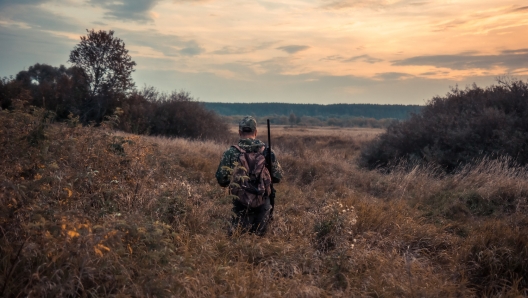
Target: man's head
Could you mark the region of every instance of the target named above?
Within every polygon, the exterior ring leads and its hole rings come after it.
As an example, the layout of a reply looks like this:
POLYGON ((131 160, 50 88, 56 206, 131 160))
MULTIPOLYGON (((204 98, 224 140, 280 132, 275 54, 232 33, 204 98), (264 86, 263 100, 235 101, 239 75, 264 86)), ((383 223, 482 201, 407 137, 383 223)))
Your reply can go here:
POLYGON ((241 138, 252 138, 252 139, 256 138, 257 134, 257 125, 256 121, 253 117, 249 116, 245 116, 239 123, 239 134, 241 138))

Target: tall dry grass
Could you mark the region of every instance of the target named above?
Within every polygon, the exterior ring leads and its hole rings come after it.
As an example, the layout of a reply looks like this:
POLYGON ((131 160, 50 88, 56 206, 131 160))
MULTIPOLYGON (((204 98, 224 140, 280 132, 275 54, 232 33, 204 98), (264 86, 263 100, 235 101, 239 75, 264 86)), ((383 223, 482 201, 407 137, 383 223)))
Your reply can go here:
POLYGON ((3 158, 0 162, 0 296, 56 297, 60 296, 231 297, 264 296, 311 297, 352 297, 359 296, 418 297, 517 296, 528 295, 528 225, 526 196, 528 189, 525 168, 513 166, 508 160, 483 160, 448 177, 425 165, 410 171, 396 168, 389 174, 358 169, 355 160, 361 147, 375 132, 352 130, 274 130, 274 147, 286 173, 283 181, 275 187, 278 191, 275 218, 268 234, 261 238, 253 235, 227 236, 226 229, 230 215, 231 204, 225 191, 216 184, 214 173, 227 143, 136 136, 97 128, 76 126, 75 118, 66 124, 51 124, 42 111, 21 107, 13 112, 0 111, 0 141, 3 158))

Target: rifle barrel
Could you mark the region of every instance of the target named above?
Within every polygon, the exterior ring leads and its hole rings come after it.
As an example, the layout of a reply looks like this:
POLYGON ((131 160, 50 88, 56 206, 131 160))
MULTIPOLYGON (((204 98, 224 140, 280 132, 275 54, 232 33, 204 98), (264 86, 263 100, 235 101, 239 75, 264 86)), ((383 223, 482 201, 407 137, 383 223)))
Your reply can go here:
MULTIPOLYGON (((268 147, 270 151, 269 153, 271 154, 271 142, 270 129, 270 121, 271 120, 267 119, 268 139, 268 147)), ((270 161, 271 159, 271 155, 270 156, 270 161)))
MULTIPOLYGON (((270 176, 272 175, 272 158, 271 153, 272 155, 271 144, 270 121, 271 120, 267 119, 268 139, 268 150, 267 159, 266 161, 268 170, 270 174, 270 176)), ((270 215, 269 213, 270 220, 273 220, 273 214, 275 202, 275 192, 273 186, 273 177, 270 177, 271 179, 271 186, 270 184, 271 190, 270 197, 269 197, 271 206, 270 215)))

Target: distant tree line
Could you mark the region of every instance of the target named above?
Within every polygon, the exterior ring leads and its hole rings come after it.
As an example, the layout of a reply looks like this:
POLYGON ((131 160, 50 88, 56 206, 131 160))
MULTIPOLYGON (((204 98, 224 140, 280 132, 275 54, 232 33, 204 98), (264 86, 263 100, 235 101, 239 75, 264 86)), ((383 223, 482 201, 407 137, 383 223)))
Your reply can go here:
POLYGON ((86 125, 91 124, 97 125, 111 116, 117 128, 132 133, 183 137, 201 139, 216 139, 226 137, 228 130, 227 124, 220 116, 192 98, 189 93, 176 91, 169 94, 159 92, 153 87, 145 87, 140 90, 136 88, 131 76, 136 64, 129 55, 122 40, 113 36, 113 32, 89 30, 87 35, 81 37, 81 42, 71 51, 69 60, 73 65, 68 68, 62 65, 58 67, 38 63, 20 72, 13 77, 0 79, 0 105, 2 109, 13 109, 13 100, 20 100, 37 107, 42 107, 54 112, 58 121, 77 116, 80 122, 86 125))
MULTIPOLYGON (((278 125, 285 125, 305 127, 306 126, 324 126, 347 127, 378 128, 388 128, 393 122, 402 121, 397 119, 387 118, 380 119, 361 117, 349 117, 345 116, 341 117, 303 116, 298 116, 292 113, 288 116, 284 115, 277 115, 257 116, 256 119, 258 123, 265 124, 267 119, 269 119, 271 124, 278 125)), ((234 115, 232 116, 224 116, 230 123, 237 124, 244 115, 234 115)))
POLYGON ((205 107, 215 111, 220 114, 225 116, 240 115, 267 116, 272 115, 288 117, 292 113, 299 117, 308 116, 323 119, 349 117, 361 117, 377 119, 393 118, 394 119, 407 119, 411 113, 416 113, 420 111, 423 106, 413 105, 389 105, 367 104, 332 104, 328 105, 310 104, 272 103, 205 103, 205 107))

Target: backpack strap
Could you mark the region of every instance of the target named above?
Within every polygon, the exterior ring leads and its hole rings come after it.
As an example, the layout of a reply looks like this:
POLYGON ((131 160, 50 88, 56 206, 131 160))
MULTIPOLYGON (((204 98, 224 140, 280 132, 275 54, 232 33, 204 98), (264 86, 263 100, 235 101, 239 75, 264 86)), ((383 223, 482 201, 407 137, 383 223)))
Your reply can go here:
POLYGON ((239 146, 237 145, 232 145, 232 147, 236 148, 239 152, 244 153, 246 153, 246 151, 239 146))

